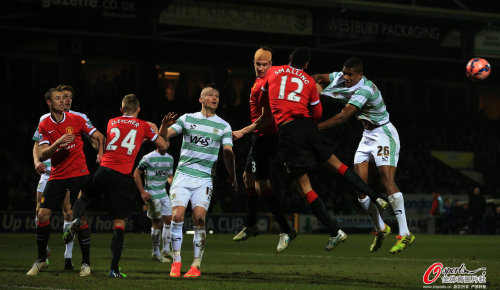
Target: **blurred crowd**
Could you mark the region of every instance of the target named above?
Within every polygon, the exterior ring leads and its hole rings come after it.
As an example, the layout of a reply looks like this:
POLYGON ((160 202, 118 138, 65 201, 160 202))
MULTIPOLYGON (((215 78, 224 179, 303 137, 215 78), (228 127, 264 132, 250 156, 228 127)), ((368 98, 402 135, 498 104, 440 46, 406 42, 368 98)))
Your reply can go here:
MULTIPOLYGON (((409 120, 405 118, 405 108, 393 108, 388 104, 391 119, 399 132, 402 146, 396 177, 396 183, 404 194, 420 193, 429 194, 436 190, 447 196, 468 194, 475 182, 431 156, 431 150, 469 151, 474 153, 474 169, 482 173, 484 180, 483 194, 493 197, 500 197, 500 135, 500 122, 488 120, 481 112, 462 120, 458 119, 449 121, 409 120)), ((17 96, 10 101, 6 117, 9 121, 7 142, 2 142, 0 153, 4 174, 0 175, 3 190, 0 210, 35 210, 35 192, 39 177, 34 170, 32 155, 33 142, 31 138, 37 126, 39 117, 48 111, 42 95, 48 87, 23 88, 21 79, 19 84, 14 84, 17 96)), ((140 118, 159 123, 163 115, 172 110, 180 114, 198 111, 200 107, 198 101, 201 85, 193 89, 181 77, 175 91, 175 98, 166 98, 163 85, 152 83, 138 88, 131 71, 124 71, 112 79, 103 76, 90 83, 74 84, 75 90, 73 110, 86 113, 98 130, 105 134, 107 120, 120 114, 119 110, 121 98, 127 93, 136 92, 141 102, 140 118)), ((333 214, 350 214, 362 211, 351 189, 341 178, 321 167, 310 175, 313 186, 322 197, 333 214)), ((220 87, 221 97, 217 114, 229 122, 235 131, 249 124, 248 94, 254 81, 250 79, 236 89, 230 76, 224 75, 214 79, 220 87)), ((334 149, 335 154, 348 165, 352 165, 353 157, 362 133, 362 126, 354 119, 341 126, 324 132, 325 137, 334 149)), ((219 162, 215 182, 215 192, 210 211, 227 213, 244 212, 246 207, 245 191, 233 192, 225 181, 226 177, 223 162, 219 162)), ((276 156, 271 183, 283 202, 283 208, 290 213, 296 212, 303 213, 308 211, 306 204, 298 195, 282 164, 280 156, 276 156)), ((454 204, 452 198, 443 200, 442 231, 455 232, 463 230, 468 210, 466 204, 454 204)), ((234 144, 237 166, 237 173, 241 179, 251 139, 247 136, 234 144)), ((331 116, 341 108, 330 100, 322 99, 325 117, 331 116)), ((86 145, 87 162, 91 171, 95 168, 95 151, 86 145)), ((178 158, 181 142, 180 138, 174 138, 168 152, 178 158)), ((499 207, 488 213, 484 212, 485 220, 496 220, 498 226, 499 207)), ((372 178, 370 184, 378 192, 384 192, 376 178, 372 178)), ((137 158, 154 149, 150 146, 145 146, 137 158)), ((138 209, 140 204, 140 199, 138 194, 138 209)), ((266 210, 263 202, 261 210, 266 210)), ((101 206, 96 202, 97 210, 101 206)))

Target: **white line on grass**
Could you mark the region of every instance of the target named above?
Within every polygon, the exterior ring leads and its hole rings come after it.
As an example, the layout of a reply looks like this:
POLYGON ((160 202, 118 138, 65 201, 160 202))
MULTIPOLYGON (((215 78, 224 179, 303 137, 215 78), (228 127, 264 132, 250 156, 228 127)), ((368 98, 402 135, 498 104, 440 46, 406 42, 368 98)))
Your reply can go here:
POLYGON ((11 288, 28 289, 41 289, 58 290, 68 290, 70 289, 62 288, 58 288, 46 287, 42 287, 24 286, 6 285, 0 285, 0 288, 11 288))

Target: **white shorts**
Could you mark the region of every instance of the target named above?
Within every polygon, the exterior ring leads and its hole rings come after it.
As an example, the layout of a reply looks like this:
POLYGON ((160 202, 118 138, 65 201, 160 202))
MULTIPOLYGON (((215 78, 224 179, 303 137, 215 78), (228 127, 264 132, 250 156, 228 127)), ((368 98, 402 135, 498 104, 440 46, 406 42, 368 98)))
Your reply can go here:
POLYGON ((40 178, 37 188, 37 192, 43 192, 46 186, 47 182, 49 178, 49 174, 45 173, 43 173, 40 178))
POLYGON ((354 157, 354 164, 362 163, 366 161, 375 162, 376 166, 381 166, 388 165, 396 167, 398 162, 400 149, 400 142, 398 132, 391 122, 387 123, 387 124, 372 130, 364 130, 363 135, 354 157))
POLYGON ((168 196, 162 198, 150 200, 148 204, 147 216, 151 219, 159 219, 163 216, 171 216, 172 214, 172 209, 170 199, 168 196))
POLYGON ((206 178, 197 178, 178 172, 177 172, 175 176, 172 184, 170 190, 170 195, 172 207, 179 206, 187 207, 188 202, 191 201, 191 207, 193 208, 197 206, 205 208, 205 210, 208 210, 210 203, 212 195, 213 189, 212 179, 206 178))

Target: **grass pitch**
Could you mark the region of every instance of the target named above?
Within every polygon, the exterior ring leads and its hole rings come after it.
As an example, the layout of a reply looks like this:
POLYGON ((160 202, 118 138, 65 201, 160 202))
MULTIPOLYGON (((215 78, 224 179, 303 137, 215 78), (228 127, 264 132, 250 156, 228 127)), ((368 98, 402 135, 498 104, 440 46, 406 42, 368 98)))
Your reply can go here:
MULTIPOLYGON (((423 288, 422 276, 432 263, 441 262, 446 267, 459 267, 463 262, 469 271, 482 267, 487 267, 487 289, 500 289, 500 236, 489 236, 417 235, 415 244, 404 252, 394 256, 387 253, 396 240, 391 235, 377 253, 370 253, 368 249, 373 237, 367 234, 349 234, 348 239, 332 252, 326 252, 324 248, 328 235, 299 235, 285 252, 276 255, 275 250, 279 235, 263 235, 238 243, 232 241, 232 235, 217 234, 208 236, 201 270, 203 275, 197 279, 172 278, 168 276, 170 264, 152 261, 150 235, 126 233, 125 244, 120 265, 129 278, 123 279, 108 279, 111 234, 93 234, 91 248, 92 276, 83 278, 77 276, 81 259, 80 250, 76 241, 73 253, 74 272, 63 271, 63 260, 64 246, 61 241, 62 235, 52 233, 49 243, 52 251, 49 268, 35 277, 27 277, 26 273, 36 258, 36 243, 34 234, 0 234, 0 288, 53 289, 131 289, 135 288, 154 289, 172 288, 177 289, 363 289, 370 288, 393 289, 423 288)), ((192 235, 184 235, 182 274, 187 271, 192 261, 192 235)))

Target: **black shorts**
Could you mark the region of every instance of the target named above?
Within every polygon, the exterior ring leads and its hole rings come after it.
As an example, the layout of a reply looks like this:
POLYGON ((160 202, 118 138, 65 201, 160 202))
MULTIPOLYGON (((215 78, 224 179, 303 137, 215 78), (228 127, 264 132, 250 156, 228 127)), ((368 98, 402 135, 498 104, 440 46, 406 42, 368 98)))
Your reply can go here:
POLYGON ((92 191, 96 194, 101 194, 108 212, 111 217, 115 219, 125 219, 130 215, 133 209, 134 200, 137 192, 135 183, 132 177, 109 168, 102 166, 100 166, 97 170, 92 180, 92 191))
POLYGON ((252 136, 251 147, 247 159, 245 168, 246 172, 251 173, 254 175, 255 180, 266 180, 270 179, 272 168, 272 164, 274 156, 276 156, 278 148, 278 134, 273 134, 271 135, 266 135, 260 136, 254 135, 252 136))
POLYGON ((284 160, 288 172, 293 179, 296 179, 315 168, 318 163, 322 163, 327 161, 333 153, 333 148, 326 143, 322 135, 311 118, 306 119, 297 119, 283 125, 279 129, 279 146, 284 152, 284 160))
POLYGON ((80 191, 90 180, 90 175, 85 175, 81 176, 64 179, 54 179, 47 182, 46 186, 42 195, 41 204, 41 208, 47 208, 53 210, 53 211, 61 208, 64 199, 68 190, 70 191, 70 201, 72 205, 77 198, 80 191))

